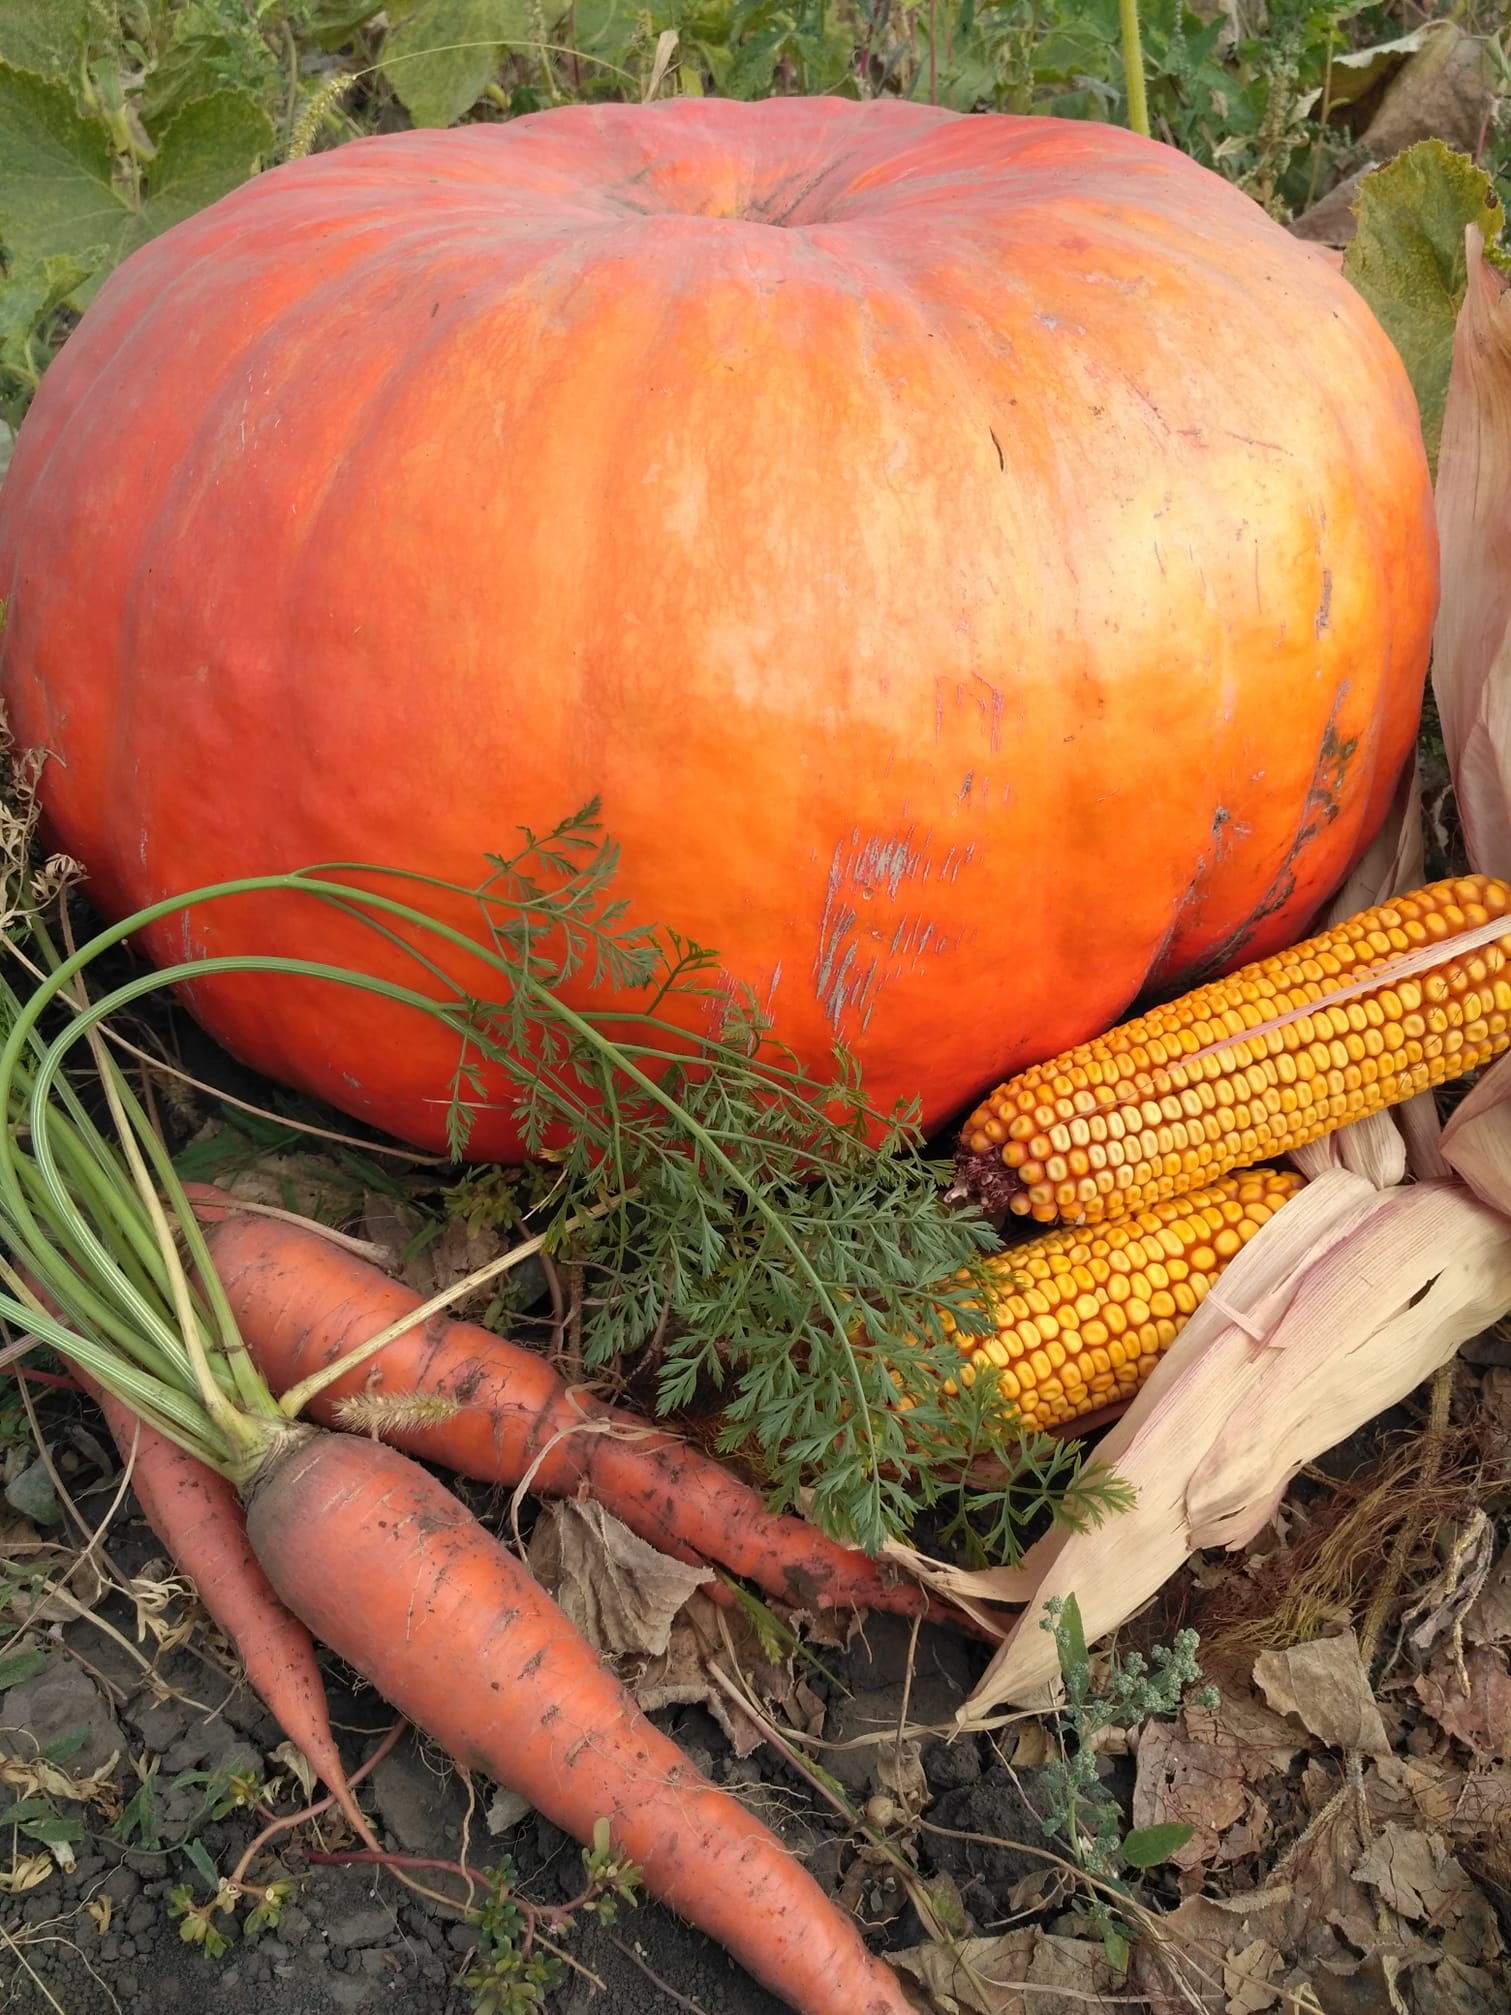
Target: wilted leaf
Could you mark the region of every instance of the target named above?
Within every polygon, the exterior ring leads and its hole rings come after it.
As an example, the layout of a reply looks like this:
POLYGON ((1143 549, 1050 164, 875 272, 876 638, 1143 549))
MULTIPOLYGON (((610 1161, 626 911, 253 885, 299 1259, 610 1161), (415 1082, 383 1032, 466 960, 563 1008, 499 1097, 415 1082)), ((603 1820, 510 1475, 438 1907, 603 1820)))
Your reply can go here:
POLYGON ((1465 1620, 1464 1635, 1471 1644, 1492 1645, 1511 1644, 1511 1546, 1507 1546, 1492 1566, 1465 1620))
POLYGON ((8 1869, 0 1870, 0 1894, 20 1894, 32 1889, 49 1879, 55 1863, 49 1854, 16 1856, 8 1869))
MULTIPOLYGON (((1421 46, 1410 54, 1389 85, 1375 115, 1363 133, 1361 143, 1376 159, 1389 159, 1415 143, 1433 137, 1474 157, 1483 145, 1485 129, 1493 119, 1497 94, 1494 59, 1488 38, 1469 33, 1451 21, 1439 21, 1421 30, 1421 46)), ((1335 75, 1341 58, 1333 57, 1335 75)))
POLYGON ((92 268, 92 277, 71 290, 71 300, 82 306, 107 270, 158 233, 219 199, 254 173, 274 137, 271 121, 256 98, 247 91, 226 90, 188 105, 164 130, 136 201, 115 185, 111 150, 102 127, 78 116, 66 86, 0 63, 0 236, 15 259, 34 263, 67 257, 92 268))
MULTIPOLYGON (((1183 1836, 1154 1858, 1169 1859, 1180 1869, 1199 1869, 1217 1859, 1222 1835, 1243 1817, 1251 1802, 1235 1746, 1195 1739, 1173 1724, 1150 1720, 1140 1735, 1132 1810, 1135 1831, 1150 1834, 1175 1832, 1183 1836)), ((1133 1866, 1154 1865, 1131 1859, 1125 1840, 1124 1851, 1133 1866)))
POLYGON ((690 1566, 664 1555, 593 1501, 559 1500, 543 1506, 532 1534, 529 1550, 530 1567, 573 1623, 599 1651, 615 1654, 662 1656, 668 1649, 672 1622, 698 1588, 715 1578, 711 1568, 690 1566))
POLYGON ((0 1757, 0 1783, 23 1798, 30 1797, 88 1804, 109 1812, 119 1808, 119 1793, 114 1781, 114 1772, 119 1759, 119 1753, 114 1751, 97 1770, 76 1777, 56 1763, 41 1757, 0 1757))
MULTIPOLYGON (((1330 58, 1325 94, 1328 111, 1336 110, 1355 102, 1396 71, 1431 38, 1439 24, 1433 23, 1416 29, 1407 35, 1363 49, 1335 51, 1330 58)), ((1325 87, 1319 86, 1297 96, 1295 111, 1306 113, 1321 106, 1325 87)))
POLYGON ((1380 1755, 1390 1754, 1390 1744, 1361 1659, 1357 1638, 1352 1631, 1279 1650, 1261 1652, 1255 1660, 1254 1679, 1273 1710, 1296 1716, 1305 1727, 1331 1748, 1380 1755))
POLYGON ((1505 1653, 1496 1647, 1479 1646, 1466 1651, 1462 1676, 1452 1655, 1441 1656, 1414 1684, 1425 1711, 1479 1758, 1511 1763, 1511 1673, 1505 1653), (1468 1679, 1468 1692, 1463 1688, 1462 1677, 1468 1679))
POLYGON ((497 72, 510 46, 538 40, 529 0, 420 0, 419 6, 392 9, 392 26, 385 37, 379 67, 418 127, 449 127, 473 106, 497 72))
POLYGON ((1083 2015, 1112 1992, 1118 1982, 1100 1943, 1054 1936, 1032 1925, 995 1938, 964 1939, 949 1945, 935 1943, 887 1955, 891 1966, 925 1986, 939 2015, 1083 2015))
POLYGON ((1345 256, 1344 272, 1368 303, 1400 353, 1416 393, 1430 462, 1436 463, 1457 318, 1466 287, 1465 228, 1473 223, 1493 242, 1505 222, 1489 176, 1439 141, 1431 139, 1411 148, 1388 165, 1366 176, 1359 185, 1356 232, 1345 256))
POLYGON ((1389 1822, 1369 1845, 1354 1873, 1355 1879, 1375 1887, 1386 1904, 1399 1915, 1412 1919, 1430 1918, 1436 1925, 1452 1918, 1475 1894, 1474 1885, 1440 1838, 1389 1822))

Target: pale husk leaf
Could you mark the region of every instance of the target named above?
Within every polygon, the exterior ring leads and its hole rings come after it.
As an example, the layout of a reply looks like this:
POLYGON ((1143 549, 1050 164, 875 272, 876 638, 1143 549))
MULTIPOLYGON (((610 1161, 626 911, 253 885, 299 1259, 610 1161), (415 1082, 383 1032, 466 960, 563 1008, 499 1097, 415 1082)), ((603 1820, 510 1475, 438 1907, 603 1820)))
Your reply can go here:
POLYGON ((1442 559, 1442 596, 1434 640, 1433 683, 1448 761, 1470 861, 1479 872, 1511 876, 1511 292, 1484 259, 1479 229, 1470 226, 1467 235, 1468 288, 1456 329, 1436 488, 1436 507, 1442 559))
POLYGON ((1496 1320, 1511 1301, 1511 1223, 1450 1184, 1417 1184, 1390 1192, 1348 1238, 1314 1262, 1267 1346, 1258 1415, 1231 1419, 1194 1472, 1185 1502, 1192 1547, 1241 1546, 1261 1530, 1296 1469, 1396 1403, 1456 1352, 1461 1343, 1496 1320))
POLYGON ((1457 1107, 1442 1131, 1441 1152, 1448 1166, 1484 1202, 1511 1218, 1511 1054, 1490 1068, 1457 1107))

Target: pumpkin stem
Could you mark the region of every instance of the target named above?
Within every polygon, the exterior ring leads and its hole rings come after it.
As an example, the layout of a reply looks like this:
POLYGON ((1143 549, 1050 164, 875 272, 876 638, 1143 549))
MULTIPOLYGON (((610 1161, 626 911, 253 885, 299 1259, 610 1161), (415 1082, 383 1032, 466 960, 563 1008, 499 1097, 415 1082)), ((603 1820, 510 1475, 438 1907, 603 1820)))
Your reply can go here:
POLYGON ((1145 84, 1141 34, 1137 0, 1119 0, 1121 34, 1128 106, 1128 123, 1132 131, 1145 137, 1151 136, 1145 84))

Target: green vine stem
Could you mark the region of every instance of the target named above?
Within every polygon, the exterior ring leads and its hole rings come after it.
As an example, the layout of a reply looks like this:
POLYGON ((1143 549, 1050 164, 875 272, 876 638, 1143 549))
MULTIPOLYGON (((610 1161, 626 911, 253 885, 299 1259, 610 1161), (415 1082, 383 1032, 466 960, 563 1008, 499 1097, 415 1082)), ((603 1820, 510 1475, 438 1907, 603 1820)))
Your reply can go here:
POLYGON ((1131 130, 1144 137, 1151 137, 1144 73, 1143 53, 1137 0, 1120 0, 1120 29, 1122 42, 1128 106, 1128 123, 1131 130))

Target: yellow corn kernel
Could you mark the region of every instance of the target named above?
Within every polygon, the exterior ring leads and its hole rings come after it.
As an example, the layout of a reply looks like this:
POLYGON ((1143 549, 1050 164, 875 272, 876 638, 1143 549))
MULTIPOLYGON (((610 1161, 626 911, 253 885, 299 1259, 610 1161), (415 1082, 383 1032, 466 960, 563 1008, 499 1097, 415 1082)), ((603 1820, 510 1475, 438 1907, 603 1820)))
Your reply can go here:
MULTIPOLYGON (((1087 1224, 1124 1218, 1213 1182, 1249 1161, 1278 1156, 1369 1113, 1481 1067, 1511 1046, 1511 884, 1486 876, 1467 876, 1430 885, 1157 1008, 1002 1084, 972 1113, 961 1132, 957 1186, 993 1213, 1013 1212, 1041 1223, 1087 1224), (1104 1183, 1074 1175, 1054 1136, 1064 1129, 1062 1084, 1087 1102, 1083 1110, 1068 1102, 1102 1159, 1104 1183), (1403 974, 1400 961, 1418 955, 1440 960, 1430 968, 1403 974)), ((1252 1199, 1244 1196, 1211 1233, 1240 1225, 1252 1199)))
POLYGON ((1008 1248, 988 1260, 991 1333, 972 1335, 958 1324, 949 1335, 967 1361, 960 1382, 972 1384, 977 1366, 994 1365, 999 1368, 999 1389, 1025 1427, 1061 1427, 1136 1391, 1235 1254, 1285 1202, 1304 1186, 1300 1175, 1261 1167, 1226 1178, 1195 1193, 1158 1203, 1134 1218, 1089 1229, 1069 1228, 1043 1234, 1027 1244, 1008 1248), (1019 1286, 1032 1264, 1068 1262, 1067 1280, 1093 1279, 1094 1285, 1059 1305, 1057 1337, 1045 1342, 1035 1320, 1018 1320, 1019 1286), (1163 1233, 1173 1233, 1184 1256, 1184 1278, 1170 1289, 1152 1288, 1147 1302, 1130 1296, 1130 1275, 1145 1252, 1167 1252, 1163 1233), (1092 1270, 1093 1259, 1106 1262, 1100 1284, 1092 1270))

